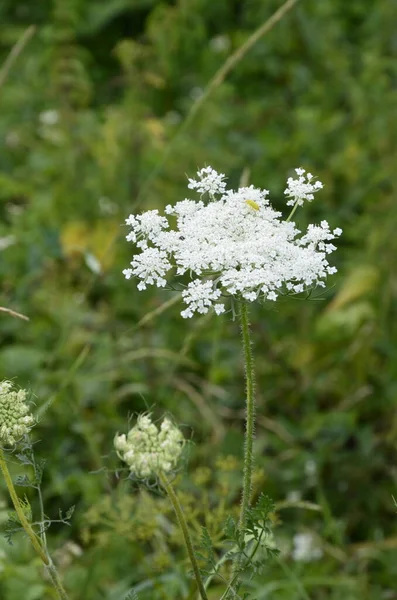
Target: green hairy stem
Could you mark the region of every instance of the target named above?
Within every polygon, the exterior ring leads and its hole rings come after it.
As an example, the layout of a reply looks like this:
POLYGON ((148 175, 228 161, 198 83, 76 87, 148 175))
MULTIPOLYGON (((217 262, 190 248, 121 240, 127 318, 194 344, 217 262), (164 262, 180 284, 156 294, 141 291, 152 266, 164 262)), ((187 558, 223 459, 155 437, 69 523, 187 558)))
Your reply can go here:
POLYGON ((207 596, 196 559, 193 546, 181 505, 173 487, 165 475, 162 472, 159 477, 160 481, 168 496, 176 514, 180 526, 182 531, 186 547, 193 570, 198 589, 202 600, 208 600, 207 596))
POLYGON ((42 542, 32 528, 25 514, 18 497, 2 450, 0 448, 0 469, 2 473, 13 504, 19 520, 30 540, 34 549, 41 559, 47 570, 53 585, 57 592, 58 596, 61 600, 68 600, 68 597, 57 572, 56 568, 46 550, 42 542))
MULTIPOLYGON (((245 368, 246 396, 246 423, 244 453, 243 486, 238 526, 241 533, 245 530, 247 518, 247 512, 251 505, 252 491, 252 476, 254 460, 253 457, 253 445, 255 429, 255 368, 250 329, 248 303, 241 299, 240 304, 239 317, 242 337, 245 368)), ((242 557, 237 557, 234 562, 231 578, 224 596, 226 598, 230 598, 233 588, 236 593, 240 585, 239 574, 242 564, 242 557)))

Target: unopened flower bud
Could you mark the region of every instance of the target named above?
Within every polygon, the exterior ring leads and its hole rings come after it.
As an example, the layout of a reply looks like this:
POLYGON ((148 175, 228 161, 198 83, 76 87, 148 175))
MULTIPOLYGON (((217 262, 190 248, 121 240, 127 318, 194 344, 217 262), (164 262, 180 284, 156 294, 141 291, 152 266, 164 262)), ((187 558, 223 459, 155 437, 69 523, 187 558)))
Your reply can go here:
POLYGON ((114 440, 114 445, 118 455, 128 466, 131 472, 139 478, 145 478, 172 471, 176 466, 182 452, 184 441, 182 433, 169 419, 165 418, 159 429, 151 420, 150 415, 140 415, 135 426, 127 434, 117 435, 114 440))
POLYGON ((3 380, 0 384, 0 445, 15 445, 20 438, 29 432, 35 421, 29 410, 26 400, 27 392, 21 389, 17 391, 14 390, 12 382, 3 380))

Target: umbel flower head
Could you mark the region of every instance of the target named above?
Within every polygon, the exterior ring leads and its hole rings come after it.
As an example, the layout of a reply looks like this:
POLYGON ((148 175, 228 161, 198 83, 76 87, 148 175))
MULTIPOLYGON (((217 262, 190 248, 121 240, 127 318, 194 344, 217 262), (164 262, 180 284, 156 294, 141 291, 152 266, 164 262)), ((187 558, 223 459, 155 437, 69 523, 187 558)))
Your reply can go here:
POLYGON ((22 436, 28 433, 35 422, 33 417, 30 413, 26 400, 27 393, 24 389, 15 390, 11 381, 2 381, 0 384, 0 445, 7 445, 11 446, 15 445, 22 436))
MULTIPOLYGON (((192 317, 195 312, 205 314, 213 307, 217 315, 225 311, 224 297, 233 296, 252 302, 259 298, 275 301, 279 293, 298 293, 315 286, 325 287, 324 279, 337 270, 328 264, 328 255, 337 248, 330 242, 343 232, 338 228, 331 231, 325 219, 318 225, 309 225, 305 232, 301 232, 293 221, 282 219, 282 214, 271 207, 268 198, 269 192, 252 186, 226 191, 225 176, 208 167, 198 172, 198 180, 189 179, 188 187, 200 193, 200 200, 185 199, 165 209, 166 216, 161 216, 157 210, 150 210, 138 215, 130 215, 126 221, 130 228, 127 238, 141 251, 134 256, 129 268, 123 271, 126 278, 138 277, 138 290, 144 290, 149 285, 166 286, 168 274, 173 270, 176 277, 191 278, 181 295, 187 307, 181 313, 184 318, 192 317)), ((289 178, 284 193, 294 210, 306 200, 310 201, 323 185, 303 169, 296 169, 297 179, 289 178)))
POLYGON ((132 474, 139 478, 145 478, 172 471, 176 466, 182 452, 184 441, 182 433, 168 418, 164 418, 159 428, 152 422, 150 415, 140 415, 135 426, 127 434, 115 435, 114 445, 118 455, 128 466, 132 474))

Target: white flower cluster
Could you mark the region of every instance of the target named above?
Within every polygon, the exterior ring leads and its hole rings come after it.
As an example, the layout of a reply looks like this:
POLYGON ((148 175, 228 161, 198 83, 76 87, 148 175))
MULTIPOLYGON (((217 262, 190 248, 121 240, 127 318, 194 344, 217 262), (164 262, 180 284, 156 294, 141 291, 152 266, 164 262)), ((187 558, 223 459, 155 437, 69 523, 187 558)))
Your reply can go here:
POLYGON ((206 167, 197 172, 199 179, 198 181, 194 179, 189 178, 188 188, 196 190, 200 193, 203 194, 207 192, 213 197, 217 194, 224 194, 226 187, 226 183, 222 180, 224 180, 225 176, 224 174, 219 174, 211 167, 206 167))
POLYGON ((294 561, 309 562, 320 559, 323 555, 323 552, 321 548, 318 544, 313 534, 308 532, 304 533, 300 533, 295 535, 293 539, 293 549, 291 555, 294 561))
POLYGON ((29 408, 26 402, 27 391, 21 389, 14 391, 12 382, 3 380, 0 384, 0 445, 4 444, 14 446, 23 435, 28 433, 35 422, 33 416, 29 413, 29 408))
POLYGON ((312 182, 314 176, 310 173, 305 174, 305 170, 302 168, 295 169, 299 179, 288 178, 287 183, 287 187, 284 192, 285 195, 290 198, 287 202, 287 205, 292 206, 296 204, 299 206, 303 205, 304 200, 312 201, 314 197, 315 192, 323 188, 323 184, 319 181, 312 182))
MULTIPOLYGON (((189 188, 197 190, 201 195, 200 201, 186 199, 164 209, 167 217, 159 215, 158 210, 151 210, 137 216, 131 215, 125 222, 132 228, 126 237, 142 251, 134 255, 130 268, 123 270, 125 278, 138 277, 138 289, 143 290, 149 285, 166 286, 168 272, 175 268, 176 276, 187 276, 191 278, 181 296, 188 307, 180 313, 187 319, 196 312, 204 314, 213 307, 218 315, 226 310, 220 296, 236 296, 252 302, 260 297, 274 301, 280 292, 298 293, 313 286, 325 286, 324 279, 337 270, 328 263, 327 256, 337 248, 330 242, 343 232, 338 228, 331 231, 326 220, 319 225, 310 225, 303 234, 292 221, 282 219, 281 213, 273 209, 267 197, 270 192, 250 186, 235 190, 225 190, 224 176, 208 167, 198 172, 198 180, 189 179, 189 188), (202 195, 209 193, 209 201, 203 202, 202 195), (177 222, 171 228, 171 221, 177 222)), ((313 175, 297 168, 298 180, 289 178, 285 194, 294 208, 313 197, 313 193, 323 186, 319 181, 312 183, 313 175)))
POLYGON ((145 478, 156 475, 162 472, 167 473, 175 468, 182 452, 184 441, 182 433, 168 418, 164 418, 159 429, 152 421, 150 415, 140 415, 135 426, 126 434, 116 435, 114 441, 115 448, 120 459, 126 462, 131 472, 139 478, 145 478))

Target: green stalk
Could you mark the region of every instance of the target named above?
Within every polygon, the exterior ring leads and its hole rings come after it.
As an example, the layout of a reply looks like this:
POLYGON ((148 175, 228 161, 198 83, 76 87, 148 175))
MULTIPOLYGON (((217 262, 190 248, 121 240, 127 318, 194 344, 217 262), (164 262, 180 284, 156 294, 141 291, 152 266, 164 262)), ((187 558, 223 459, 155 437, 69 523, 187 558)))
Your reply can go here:
POLYGON ((246 424, 244 454, 243 487, 239 521, 239 528, 240 532, 244 530, 246 525, 247 513, 251 503, 252 491, 253 451, 253 444, 255 428, 255 369, 251 338, 248 309, 247 303, 241 299, 239 316, 242 336, 245 365, 246 395, 246 424))
POLYGON ((68 600, 68 597, 60 579, 54 564, 45 549, 41 540, 35 533, 26 517, 18 497, 1 448, 0 449, 0 469, 2 473, 13 504, 18 517, 22 526, 29 538, 32 544, 34 549, 41 559, 47 569, 52 582, 61 600, 68 600))
POLYGON ((295 202, 295 203, 287 219, 286 218, 286 222, 289 222, 292 218, 296 211, 299 205, 298 206, 298 202, 295 202))
MULTIPOLYGON (((239 315, 242 338, 245 367, 246 397, 246 423, 244 451, 243 487, 238 526, 240 533, 244 532, 246 525, 248 509, 250 508, 252 495, 253 450, 253 445, 255 429, 255 369, 252 345, 249 319, 248 304, 242 298, 239 303, 240 308, 239 315)), ((229 599, 232 585, 237 592, 240 586, 239 575, 244 557, 240 556, 235 559, 230 580, 226 591, 222 597, 229 599)))
MULTIPOLYGON (((239 576, 237 572, 232 578, 228 584, 228 585, 225 591, 221 597, 220 600, 224 600, 229 597, 228 596, 229 592, 231 592, 235 583, 238 585, 238 578, 239 576)), ((263 534, 263 529, 258 540, 257 540, 255 545, 253 551, 249 557, 249 563, 251 563, 258 549, 259 549, 263 534)))
POLYGON ((202 581, 195 555, 193 546, 183 511, 178 498, 171 484, 163 472, 159 476, 160 481, 168 496, 175 512, 184 537, 185 544, 193 570, 198 589, 202 600, 208 600, 208 598, 202 581))

